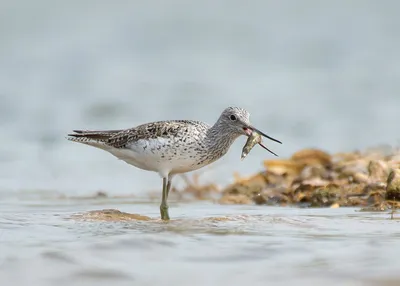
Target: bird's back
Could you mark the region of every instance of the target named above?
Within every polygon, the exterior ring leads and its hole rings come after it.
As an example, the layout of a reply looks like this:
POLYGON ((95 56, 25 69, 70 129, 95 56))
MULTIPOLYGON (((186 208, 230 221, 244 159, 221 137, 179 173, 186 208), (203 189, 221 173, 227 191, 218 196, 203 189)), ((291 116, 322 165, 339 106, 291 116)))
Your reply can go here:
POLYGON ((100 148, 109 152, 120 159, 139 168, 160 173, 178 173, 190 171, 200 168, 206 163, 202 158, 206 155, 208 146, 205 139, 210 126, 204 122, 188 120, 170 120, 168 121, 161 121, 143 124, 133 128, 122 130, 96 131, 91 131, 75 130, 73 134, 69 134, 69 140, 100 148))

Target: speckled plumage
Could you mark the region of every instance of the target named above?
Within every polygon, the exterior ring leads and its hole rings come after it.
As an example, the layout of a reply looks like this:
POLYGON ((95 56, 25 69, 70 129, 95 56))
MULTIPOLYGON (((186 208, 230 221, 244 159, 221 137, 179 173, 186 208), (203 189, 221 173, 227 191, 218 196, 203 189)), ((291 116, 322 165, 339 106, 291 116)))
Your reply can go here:
MULTIPOLYGON (((195 170, 215 161, 221 157, 226 153, 233 142, 240 134, 224 129, 221 123, 211 126, 203 122, 191 120, 167 120, 143 124, 133 128, 122 130, 100 131, 86 131, 76 130, 74 134, 69 134, 69 140, 94 146, 109 152, 120 159, 125 161, 130 164, 143 169, 157 172, 163 177, 178 173, 182 173, 195 170)), ((245 119, 247 114, 243 111, 244 117, 245 119)))
POLYGON ((233 142, 241 135, 247 135, 251 134, 250 130, 254 130, 249 121, 249 114, 246 110, 236 107, 229 107, 224 110, 214 125, 211 126, 203 122, 191 120, 175 120, 161 121, 144 124, 130 129, 101 131, 75 130, 73 134, 69 134, 68 140, 85 144, 105 150, 127 163, 142 169, 156 172, 168 182, 167 195, 172 177, 177 174, 196 170, 217 160, 226 154, 233 142))

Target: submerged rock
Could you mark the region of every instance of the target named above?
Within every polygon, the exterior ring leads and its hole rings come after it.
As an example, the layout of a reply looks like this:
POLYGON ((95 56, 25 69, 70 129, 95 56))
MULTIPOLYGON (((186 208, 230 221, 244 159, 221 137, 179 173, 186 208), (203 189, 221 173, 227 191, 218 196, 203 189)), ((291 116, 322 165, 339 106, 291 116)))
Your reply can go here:
POLYGON ((377 202, 376 204, 370 205, 366 207, 361 208, 360 211, 365 212, 380 212, 388 210, 389 208, 387 204, 388 203, 382 202, 377 202))
POLYGON ((114 209, 105 209, 101 210, 97 210, 91 211, 85 213, 73 215, 72 218, 75 219, 81 220, 102 221, 118 221, 137 220, 146 221, 151 219, 150 217, 144 216, 137 214, 133 214, 122 212, 118 210, 114 209))

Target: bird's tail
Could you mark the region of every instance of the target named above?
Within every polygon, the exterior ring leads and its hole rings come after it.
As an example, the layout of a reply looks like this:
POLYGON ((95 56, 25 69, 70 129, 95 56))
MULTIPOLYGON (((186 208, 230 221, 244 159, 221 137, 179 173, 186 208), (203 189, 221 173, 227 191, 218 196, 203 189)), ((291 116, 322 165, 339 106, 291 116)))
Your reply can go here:
POLYGON ((74 133, 68 134, 67 140, 84 144, 89 145, 103 149, 106 145, 106 143, 108 139, 122 130, 105 130, 101 131, 85 130, 73 130, 74 133))

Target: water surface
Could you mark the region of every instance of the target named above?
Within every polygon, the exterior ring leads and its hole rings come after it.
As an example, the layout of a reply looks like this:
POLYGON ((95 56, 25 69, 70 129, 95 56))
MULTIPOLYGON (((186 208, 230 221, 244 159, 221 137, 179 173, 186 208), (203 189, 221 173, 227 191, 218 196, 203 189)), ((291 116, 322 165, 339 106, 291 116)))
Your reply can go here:
POLYGON ((390 220, 388 214, 361 212, 352 208, 322 209, 309 209, 257 206, 222 206, 208 202, 171 202, 170 214, 173 219, 166 224, 159 219, 158 201, 142 201, 125 203, 117 199, 45 199, 35 200, 31 197, 18 202, 9 201, 1 204, 0 225, 0 281, 12 281, 13 285, 142 285, 159 285, 166 282, 176 285, 242 285, 248 283, 254 285, 306 285, 312 282, 328 285, 393 285, 390 281, 400 282, 399 270, 400 242, 399 220, 390 220), (107 220, 100 216, 89 215, 89 211, 115 209, 129 213, 142 215, 139 219, 121 219, 107 220))

